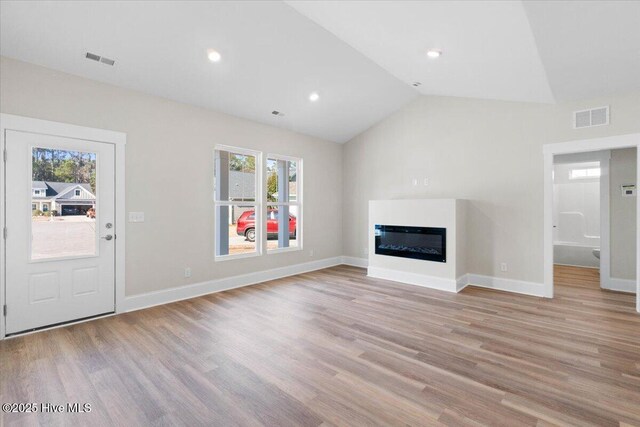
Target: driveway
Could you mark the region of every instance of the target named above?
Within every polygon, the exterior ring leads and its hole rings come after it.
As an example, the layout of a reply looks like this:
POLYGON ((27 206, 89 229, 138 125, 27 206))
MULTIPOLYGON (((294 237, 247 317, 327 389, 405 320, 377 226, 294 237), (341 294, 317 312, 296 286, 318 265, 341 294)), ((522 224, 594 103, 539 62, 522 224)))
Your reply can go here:
POLYGON ((95 223, 95 219, 90 219, 85 216, 66 216, 53 218, 41 217, 34 217, 32 221, 32 259, 36 260, 40 259, 64 257, 94 255, 96 242, 95 223))
MULTIPOLYGON (((244 236, 238 236, 236 232, 236 225, 234 224, 229 226, 229 254, 238 254, 254 252, 255 250, 255 242, 251 242, 247 240, 244 236)), ((271 239, 267 241, 267 249, 276 249, 278 246, 278 239, 271 239)), ((297 246, 297 239, 290 239, 290 246, 294 247, 297 246)))

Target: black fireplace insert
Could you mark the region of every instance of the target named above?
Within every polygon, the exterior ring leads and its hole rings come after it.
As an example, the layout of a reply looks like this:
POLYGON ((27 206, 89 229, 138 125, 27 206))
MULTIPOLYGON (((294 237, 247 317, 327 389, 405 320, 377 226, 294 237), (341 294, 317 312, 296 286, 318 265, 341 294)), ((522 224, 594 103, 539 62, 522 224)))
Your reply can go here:
POLYGON ((388 225, 375 225, 375 254, 409 258, 441 262, 446 262, 446 228, 421 227, 388 225))

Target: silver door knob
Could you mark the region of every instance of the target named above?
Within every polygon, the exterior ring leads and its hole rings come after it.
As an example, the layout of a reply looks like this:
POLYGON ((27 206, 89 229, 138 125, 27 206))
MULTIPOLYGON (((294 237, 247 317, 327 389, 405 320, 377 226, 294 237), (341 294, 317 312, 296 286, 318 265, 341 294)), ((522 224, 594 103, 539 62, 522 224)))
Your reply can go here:
POLYGON ((110 235, 102 236, 101 238, 106 240, 109 241, 113 239, 113 235, 109 234, 110 235))

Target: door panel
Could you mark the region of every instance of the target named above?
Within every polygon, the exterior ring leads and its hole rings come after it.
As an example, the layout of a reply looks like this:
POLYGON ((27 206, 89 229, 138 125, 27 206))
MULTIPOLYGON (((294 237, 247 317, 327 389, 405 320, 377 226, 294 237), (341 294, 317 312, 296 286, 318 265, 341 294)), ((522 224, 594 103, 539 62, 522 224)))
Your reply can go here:
POLYGON ((115 301, 115 241, 114 146, 110 144, 17 131, 6 131, 6 225, 7 229, 6 250, 6 332, 9 334, 114 311, 115 301), (88 209, 95 210, 95 218, 86 214, 88 209))

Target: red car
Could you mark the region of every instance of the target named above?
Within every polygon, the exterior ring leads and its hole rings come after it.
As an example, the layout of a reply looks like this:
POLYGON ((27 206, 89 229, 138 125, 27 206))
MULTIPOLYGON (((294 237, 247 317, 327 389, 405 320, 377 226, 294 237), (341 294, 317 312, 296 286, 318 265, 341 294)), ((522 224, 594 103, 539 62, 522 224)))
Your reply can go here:
MULTIPOLYGON (((255 211, 251 210, 245 212, 237 219, 236 229, 238 236, 245 236, 248 241, 255 242, 255 211)), ((277 238, 278 234, 278 210, 269 210, 267 220, 267 234, 268 238, 277 238)), ((297 229, 296 217, 290 214, 289 217, 289 232, 290 238, 296 239, 296 227, 297 229)))

